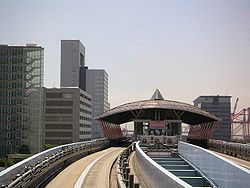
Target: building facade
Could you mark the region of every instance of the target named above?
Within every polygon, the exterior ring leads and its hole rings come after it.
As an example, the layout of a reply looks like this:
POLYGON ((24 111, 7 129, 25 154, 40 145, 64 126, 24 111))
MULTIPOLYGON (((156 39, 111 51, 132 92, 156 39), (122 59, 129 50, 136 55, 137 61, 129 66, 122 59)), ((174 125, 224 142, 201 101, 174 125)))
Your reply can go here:
POLYGON ((75 142, 91 140, 91 121, 92 117, 91 113, 91 106, 92 104, 90 95, 81 89, 71 87, 73 88, 44 88, 44 110, 43 137, 42 142, 43 146, 49 145, 54 146, 75 142))
POLYGON ((39 139, 32 139, 35 138, 40 138, 41 118, 42 93, 40 88, 43 86, 44 66, 44 49, 41 47, 34 44, 23 46, 16 46, 0 45, 0 156, 19 152, 24 153, 29 152, 28 150, 33 153, 40 151, 39 144, 39 139))
MULTIPOLYGON (((101 114, 110 109, 110 105, 108 101, 108 75, 105 70, 101 69, 89 69, 87 70, 86 79, 86 91, 90 94, 92 95, 92 116, 95 117, 101 114)), ((103 133, 102 132, 101 127, 97 121, 96 120, 92 120, 92 139, 103 137, 103 133)))
POLYGON ((86 80, 86 71, 87 67, 85 67, 85 48, 81 42, 82 41, 76 40, 62 40, 61 43, 61 81, 60 86, 63 87, 78 87, 84 90, 86 90, 86 84, 85 86, 86 80))
POLYGON ((231 141, 231 96, 200 96, 194 100, 194 105, 211 113, 222 119, 216 126, 212 136, 215 139, 230 141, 231 141))

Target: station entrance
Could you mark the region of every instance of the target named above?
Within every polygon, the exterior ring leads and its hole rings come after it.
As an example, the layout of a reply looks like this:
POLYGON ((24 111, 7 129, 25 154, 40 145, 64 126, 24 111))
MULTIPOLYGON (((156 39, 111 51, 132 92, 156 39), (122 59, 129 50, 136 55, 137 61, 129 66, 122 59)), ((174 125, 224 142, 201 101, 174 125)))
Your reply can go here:
POLYGON ((139 140, 148 144, 161 143, 171 145, 177 144, 181 137, 182 124, 186 124, 190 125, 190 130, 186 139, 192 143, 206 143, 212 134, 215 126, 220 119, 213 115, 199 108, 189 104, 170 100, 165 100, 157 88, 150 100, 137 101, 124 104, 116 107, 95 118, 95 119, 99 121, 105 137, 111 139, 117 139, 123 137, 120 125, 129 122, 134 122, 134 133, 133 140, 139 140))

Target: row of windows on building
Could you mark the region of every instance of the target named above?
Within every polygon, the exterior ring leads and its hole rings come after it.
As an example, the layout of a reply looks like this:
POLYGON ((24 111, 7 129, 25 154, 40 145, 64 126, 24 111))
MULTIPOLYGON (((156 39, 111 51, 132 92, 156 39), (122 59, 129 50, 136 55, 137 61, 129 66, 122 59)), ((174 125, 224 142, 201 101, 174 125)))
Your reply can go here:
POLYGON ((72 132, 45 132, 45 137, 57 137, 61 138, 59 137, 64 138, 62 137, 66 138, 64 137, 68 138, 72 138, 73 134, 72 132))
POLYGON ((47 101, 46 102, 46 106, 73 106, 73 101, 69 101, 59 100, 49 100, 47 101))
POLYGON ((72 124, 68 124, 62 123, 64 124, 60 123, 62 124, 45 124, 45 129, 73 129, 73 125, 72 124))
POLYGON ((22 128, 21 124, 1 124, 0 129, 1 130, 21 130, 22 128))
POLYGON ((25 54, 23 49, 0 49, 0 55, 3 56, 11 57, 15 56, 19 57, 18 56, 22 57, 25 56, 32 58, 36 58, 43 57, 43 51, 41 49, 43 48, 37 49, 35 50, 34 48, 30 50, 29 49, 25 49, 25 53, 26 52, 25 54))
POLYGON ((0 90, 0 98, 1 96, 4 97, 8 97, 6 96, 15 97, 19 97, 20 95, 20 98, 23 94, 22 90, 0 90))
POLYGON ((80 135, 91 135, 91 131, 80 131, 80 135))
POLYGON ((16 72, 23 72, 24 71, 24 67, 21 65, 17 66, 13 65, 12 66, 10 65, 1 65, 0 67, 0 71, 3 72, 10 72, 8 73, 16 72))
POLYGON ((11 113, 12 114, 17 113, 21 113, 22 111, 22 107, 21 106, 15 107, 11 107, 7 106, 9 107, 1 106, 0 107, 0 114, 10 114, 11 113))
POLYGON ((83 128, 91 128, 91 125, 87 124, 80 124, 80 127, 83 128))
POLYGON ((22 120, 22 116, 14 115, 6 115, 8 116, 4 115, 0 115, 0 122, 20 122, 22 120))
POLYGON ((91 111, 80 108, 80 112, 87 114, 91 114, 91 111))
POLYGON ((10 99, 6 98, 8 99, 5 98, 4 99, 0 99, 0 105, 19 105, 23 104, 23 99, 21 98, 10 99))
POLYGON ((20 140, 8 141, 4 140, 0 140, 0 148, 1 146, 12 147, 20 147, 21 145, 21 141, 20 140))
POLYGON ((90 138, 83 138, 78 140, 81 142, 88 141, 89 141, 92 139, 90 138))
POLYGON ((91 118, 86 117, 82 116, 80 116, 80 120, 92 121, 91 120, 91 118))
POLYGON ((19 88, 20 89, 24 87, 22 86, 26 85, 21 82, 0 82, 0 90, 1 88, 6 89, 4 88, 15 89, 13 88, 18 89, 19 88))
POLYGON ((5 138, 10 139, 17 139, 21 138, 22 134, 21 135, 21 131, 17 132, 16 131, 14 132, 0 132, 0 138, 3 139, 5 138))
POLYGON ((46 114, 72 114, 73 113, 73 109, 61 108, 56 109, 54 108, 46 108, 46 114))
POLYGON ((80 92, 80 96, 88 101, 91 101, 91 98, 88 97, 81 93, 80 92))
POLYGON ((23 74, 15 74, 17 73, 13 74, 7 74, 1 73, 0 76, 0 80, 4 81, 5 80, 22 80, 23 78, 23 74))
POLYGON ((1 50, 0 48, 0 55, 23 55, 23 49, 22 48, 18 49, 17 48, 9 49, 9 47, 6 47, 6 49, 2 48, 1 50))
POLYGON ((68 99, 72 99, 73 98, 73 94, 71 93, 46 93, 46 98, 54 98, 52 99, 56 98, 60 98, 61 100, 61 98, 68 99))
POLYGON ((80 101, 80 104, 85 106, 89 108, 91 108, 91 105, 83 101, 80 101))
MULTIPOLYGON (((52 100, 54 101, 47 100, 46 102, 46 106, 73 106, 73 101, 68 101, 56 100, 52 100)), ((80 101, 80 105, 81 104, 89 108, 91 108, 91 105, 88 104, 82 101, 80 101)), ((85 112, 84 109, 80 109, 81 112, 84 112, 88 114, 91 114, 91 112, 85 112)))
MULTIPOLYGON (((73 117, 71 116, 46 116, 45 119, 47 122, 71 122, 73 121, 73 117)), ((91 120, 91 118, 85 117, 84 116, 80 116, 80 120, 92 121, 91 120)))
POLYGON ((4 56, 0 57, 0 64, 22 64, 24 61, 22 56, 20 57, 2 57, 4 56))
POLYGON ((46 116, 45 119, 47 122, 72 122, 73 121, 73 117, 71 116, 46 116))

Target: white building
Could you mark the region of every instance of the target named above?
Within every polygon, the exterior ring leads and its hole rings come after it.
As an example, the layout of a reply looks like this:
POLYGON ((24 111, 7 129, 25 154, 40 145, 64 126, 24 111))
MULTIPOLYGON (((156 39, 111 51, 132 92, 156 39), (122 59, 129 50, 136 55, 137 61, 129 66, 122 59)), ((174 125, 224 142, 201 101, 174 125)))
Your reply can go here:
MULTIPOLYGON (((90 94, 92 95, 92 116, 95 117, 101 114, 110 109, 110 105, 108 101, 108 75, 105 70, 101 69, 89 69, 87 70, 86 79, 86 91, 90 94)), ((92 139, 103 137, 103 134, 100 126, 98 122, 94 120, 92 120, 92 139)))
POLYGON ((63 87, 78 87, 84 90, 86 90, 85 85, 86 81, 86 77, 85 56, 85 48, 81 42, 80 40, 61 40, 61 81, 60 86, 63 87))

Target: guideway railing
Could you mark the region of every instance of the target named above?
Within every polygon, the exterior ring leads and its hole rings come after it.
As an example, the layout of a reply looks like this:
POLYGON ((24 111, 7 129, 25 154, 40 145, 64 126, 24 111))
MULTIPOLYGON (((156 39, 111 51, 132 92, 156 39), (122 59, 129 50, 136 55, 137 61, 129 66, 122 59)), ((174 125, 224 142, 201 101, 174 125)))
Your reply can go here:
POLYGON ((117 177, 118 187, 121 188, 138 188, 140 187, 139 183, 134 182, 134 174, 131 173, 129 165, 129 158, 132 152, 135 151, 135 143, 132 143, 129 147, 124 150, 118 158, 117 163, 117 177))
POLYGON ((178 144, 178 148, 179 154, 191 163, 200 170, 215 183, 220 187, 227 188, 243 188, 250 187, 250 170, 240 166, 233 162, 224 158, 209 150, 184 142, 179 142, 178 144))
POLYGON ((57 174, 63 169, 70 164, 75 161, 89 154, 103 149, 109 146, 109 139, 97 139, 92 141, 80 142, 58 146, 44 151, 28 158, 6 169, 0 173, 0 188, 13 187, 42 187, 57 174))
POLYGON ((191 188, 192 186, 187 183, 179 178, 177 177, 159 164, 148 156, 142 149, 139 144, 139 142, 136 142, 135 148, 136 154, 136 158, 139 174, 140 172, 141 177, 146 185, 147 187, 162 188, 166 187, 177 188, 191 188))

